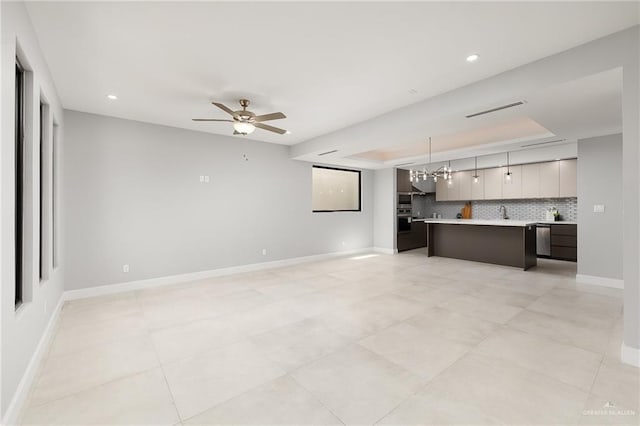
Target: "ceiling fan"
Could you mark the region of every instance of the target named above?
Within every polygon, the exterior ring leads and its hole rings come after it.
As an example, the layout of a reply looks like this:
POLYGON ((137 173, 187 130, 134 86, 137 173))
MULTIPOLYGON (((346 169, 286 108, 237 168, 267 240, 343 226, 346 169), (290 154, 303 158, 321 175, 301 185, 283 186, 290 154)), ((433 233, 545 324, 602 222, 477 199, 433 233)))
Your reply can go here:
POLYGON ((215 102, 211 103, 232 116, 232 119, 218 119, 194 118, 193 121, 233 122, 234 135, 247 135, 252 133, 257 128, 281 134, 287 133, 289 131, 262 123, 262 122, 273 120, 286 118, 286 115, 281 112, 272 113, 263 115, 256 115, 247 109, 250 103, 248 99, 240 99, 239 102, 243 110, 234 111, 223 104, 215 102))

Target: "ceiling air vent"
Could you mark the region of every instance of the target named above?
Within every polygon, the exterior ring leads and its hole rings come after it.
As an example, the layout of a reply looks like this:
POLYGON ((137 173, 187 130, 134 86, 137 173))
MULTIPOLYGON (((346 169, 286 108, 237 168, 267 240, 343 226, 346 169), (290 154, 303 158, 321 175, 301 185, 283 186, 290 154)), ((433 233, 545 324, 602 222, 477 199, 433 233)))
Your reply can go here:
POLYGON ((322 153, 318 154, 318 156, 322 156, 330 154, 337 152, 339 151, 336 149, 322 153))
POLYGON ((566 139, 557 139, 559 140, 555 140, 543 142, 539 142, 522 145, 520 146, 522 147, 526 147, 537 146, 562 142, 566 141, 566 139))
POLYGON ((516 102, 501 106, 482 111, 467 115, 466 114, 466 118, 470 118, 491 113, 510 108, 522 105, 526 102, 524 101, 519 101, 517 102, 516 102))

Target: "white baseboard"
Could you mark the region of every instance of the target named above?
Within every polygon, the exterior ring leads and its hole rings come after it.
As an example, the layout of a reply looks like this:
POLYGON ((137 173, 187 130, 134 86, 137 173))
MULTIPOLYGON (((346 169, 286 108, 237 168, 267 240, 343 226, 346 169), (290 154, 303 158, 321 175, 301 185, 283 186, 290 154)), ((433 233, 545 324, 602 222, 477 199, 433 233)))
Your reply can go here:
POLYGON ((621 360, 623 363, 631 365, 640 368, 640 349, 634 348, 627 346, 623 342, 621 350, 621 360))
POLYGON ((366 248, 286 259, 260 263, 236 266, 211 270, 202 271, 148 279, 112 284, 98 286, 75 290, 69 290, 64 292, 64 300, 73 300, 131 291, 199 280, 215 277, 275 268, 294 265, 309 262, 362 253, 376 251, 371 247, 366 248))
POLYGON ((390 255, 396 254, 398 253, 397 249, 384 248, 380 247, 373 247, 373 251, 380 253, 387 254, 392 254, 390 255))
POLYGON ((47 350, 65 300, 63 293, 60 298, 39 341, 28 365, 3 418, 1 424, 6 426, 18 424, 20 415, 29 395, 30 390, 42 361, 47 350))
POLYGON ((620 279, 616 279, 603 277, 593 276, 580 274, 576 274, 576 281, 586 284, 602 286, 612 288, 620 289, 624 289, 624 281, 620 279))

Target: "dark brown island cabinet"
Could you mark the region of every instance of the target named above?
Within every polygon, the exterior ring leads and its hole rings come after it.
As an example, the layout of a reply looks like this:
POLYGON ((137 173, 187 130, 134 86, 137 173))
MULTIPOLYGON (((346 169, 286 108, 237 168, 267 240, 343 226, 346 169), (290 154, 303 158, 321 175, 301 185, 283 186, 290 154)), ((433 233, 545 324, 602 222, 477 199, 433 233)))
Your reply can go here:
POLYGON ((428 226, 428 256, 439 256, 522 268, 526 270, 537 265, 536 246, 536 223, 527 224, 522 226, 486 225, 455 223, 457 224, 429 221, 428 226))
POLYGON ((553 224, 550 226, 551 244, 551 258, 554 259, 571 261, 576 262, 577 260, 577 225, 573 224, 553 224))

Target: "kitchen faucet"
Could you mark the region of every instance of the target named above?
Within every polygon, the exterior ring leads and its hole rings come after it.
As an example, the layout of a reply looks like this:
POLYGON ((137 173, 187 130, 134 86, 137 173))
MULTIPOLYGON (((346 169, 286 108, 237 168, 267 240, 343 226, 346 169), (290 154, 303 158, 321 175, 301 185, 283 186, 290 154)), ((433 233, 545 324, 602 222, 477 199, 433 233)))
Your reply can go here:
POLYGON ((506 207, 503 205, 502 204, 499 208, 499 214, 500 214, 502 219, 508 219, 508 217, 506 211, 506 207))

